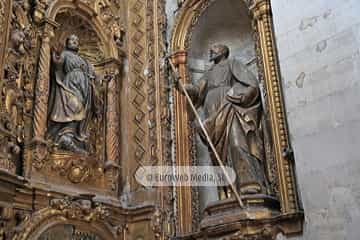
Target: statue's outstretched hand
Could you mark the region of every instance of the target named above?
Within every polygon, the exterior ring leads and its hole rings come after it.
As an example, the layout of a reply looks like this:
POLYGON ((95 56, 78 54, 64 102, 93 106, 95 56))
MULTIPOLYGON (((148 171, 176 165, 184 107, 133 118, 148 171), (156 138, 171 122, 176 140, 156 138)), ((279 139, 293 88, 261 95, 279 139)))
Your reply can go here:
MULTIPOLYGON (((186 84, 185 83, 184 88, 187 92, 191 98, 197 97, 199 93, 199 90, 197 86, 192 84, 186 84)), ((183 92, 185 91, 183 90, 182 90, 183 92)))
POLYGON ((52 58, 53 62, 55 62, 57 64, 61 64, 63 59, 62 60, 61 54, 63 50, 64 46, 58 43, 54 45, 51 48, 52 58))
POLYGON ((57 56, 59 57, 61 54, 64 48, 64 46, 62 44, 58 43, 54 44, 51 48, 51 52, 57 56))

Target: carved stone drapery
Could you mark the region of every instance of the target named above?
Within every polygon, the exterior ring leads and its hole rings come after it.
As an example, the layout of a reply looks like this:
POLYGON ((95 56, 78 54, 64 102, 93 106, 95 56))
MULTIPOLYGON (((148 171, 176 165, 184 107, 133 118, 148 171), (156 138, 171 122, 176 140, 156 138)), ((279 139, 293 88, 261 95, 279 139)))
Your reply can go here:
MULTIPOLYGON (((273 146, 276 160, 276 178, 278 182, 281 210, 281 215, 295 214, 293 218, 294 227, 288 227, 284 228, 284 234, 300 233, 302 229, 302 210, 298 202, 297 190, 295 186, 294 164, 289 141, 285 117, 284 106, 281 90, 279 67, 274 39, 272 24, 270 1, 266 0, 244 0, 245 4, 248 8, 253 22, 253 26, 257 41, 255 44, 259 49, 256 49, 259 66, 259 70, 260 80, 263 80, 266 90, 266 100, 267 110, 270 114, 273 146)), ((182 81, 187 82, 188 75, 186 71, 186 54, 189 49, 193 28, 197 23, 199 18, 202 14, 214 0, 190 0, 184 2, 178 14, 172 36, 171 45, 171 49, 174 54, 173 58, 173 62, 177 65, 182 81)), ((176 161, 179 166, 185 164, 190 165, 192 156, 189 152, 189 148, 183 145, 190 145, 191 134, 188 126, 187 126, 189 116, 186 112, 186 103, 184 97, 179 95, 177 92, 173 92, 175 100, 174 104, 176 145, 176 161)), ((191 219, 194 217, 191 211, 178 211, 179 217, 179 232, 184 234, 191 232, 191 219)), ((177 192, 177 202, 179 207, 191 207, 191 191, 179 188, 177 192)))

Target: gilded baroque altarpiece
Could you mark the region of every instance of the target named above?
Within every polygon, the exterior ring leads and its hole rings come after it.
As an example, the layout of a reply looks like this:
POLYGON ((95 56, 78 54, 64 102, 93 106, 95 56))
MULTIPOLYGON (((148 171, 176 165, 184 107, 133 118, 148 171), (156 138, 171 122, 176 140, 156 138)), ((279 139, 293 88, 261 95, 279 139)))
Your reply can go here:
MULTIPOLYGON (((252 20, 259 78, 265 87, 267 111, 271 124, 273 148, 272 169, 272 181, 280 208, 275 211, 253 207, 264 203, 255 198, 245 200, 248 208, 241 209, 230 199, 208 207, 208 215, 201 217, 198 211, 197 190, 190 187, 173 187, 151 188, 141 186, 135 179, 135 172, 142 166, 171 165, 190 165, 194 162, 193 143, 194 134, 189 122, 185 99, 170 84, 171 77, 166 58, 169 54, 178 69, 182 81, 188 81, 186 62, 193 29, 199 18, 214 1, 206 0, 188 0, 180 2, 172 35, 167 45, 167 19, 164 0, 0 0, 0 7, 0 95, 0 202, 1 212, 0 239, 48 239, 54 228, 68 229, 73 239, 129 239, 203 239, 214 236, 223 236, 227 239, 273 239, 277 233, 294 234, 301 232, 303 215, 297 192, 294 170, 294 161, 289 140, 282 96, 277 55, 274 40, 270 3, 266 0, 245 0, 252 20), (58 144, 49 139, 51 100, 58 92, 52 92, 57 82, 54 52, 60 58, 65 51, 71 51, 67 41, 72 34, 77 36, 79 48, 70 54, 71 58, 85 60, 89 69, 85 71, 83 65, 61 69, 64 79, 71 79, 68 86, 61 85, 65 92, 72 92, 67 88, 83 74, 91 89, 91 102, 96 108, 86 120, 86 129, 89 134, 79 146, 83 147, 85 152, 68 151, 74 142, 58 144)), ((62 99, 65 103, 76 107, 74 95, 62 99)), ((68 132, 68 121, 60 124, 68 132)))

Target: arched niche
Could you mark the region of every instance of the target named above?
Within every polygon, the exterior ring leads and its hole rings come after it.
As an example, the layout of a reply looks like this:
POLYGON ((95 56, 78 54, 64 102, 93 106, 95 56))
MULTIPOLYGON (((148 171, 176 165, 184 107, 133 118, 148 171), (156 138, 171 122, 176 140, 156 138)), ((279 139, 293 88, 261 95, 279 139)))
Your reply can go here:
POLYGON ((54 238, 45 238, 53 236, 60 237, 62 233, 64 238, 58 238, 59 240, 68 239, 75 239, 76 235, 83 234, 87 234, 91 236, 95 237, 94 240, 111 240, 116 239, 117 235, 116 235, 111 227, 103 222, 100 221, 92 222, 81 221, 68 219, 65 215, 59 212, 52 209, 44 209, 36 213, 36 217, 31 218, 20 226, 22 230, 18 233, 16 233, 13 239, 20 240, 30 240, 37 239, 41 240, 50 239, 54 238), (65 238, 67 237, 74 237, 72 238, 65 238))
POLYGON ((118 191, 119 166, 120 162, 119 155, 119 117, 120 113, 119 106, 119 92, 122 68, 122 60, 124 56, 116 43, 114 36, 119 24, 117 18, 109 19, 105 22, 105 17, 101 12, 97 13, 94 5, 80 1, 52 1, 47 8, 39 22, 41 33, 41 37, 35 93, 35 100, 33 122, 33 140, 29 148, 32 154, 26 154, 25 175, 37 181, 48 181, 54 184, 64 184, 64 177, 68 186, 76 184, 83 189, 90 189, 105 194, 117 195, 118 191), (94 121, 90 124, 90 142, 94 149, 89 156, 73 155, 69 153, 54 154, 50 152, 46 138, 47 130, 48 102, 51 86, 51 49, 58 44, 64 46, 66 37, 74 33, 80 37, 80 49, 79 54, 91 62, 99 79, 100 88, 107 89, 101 92, 100 102, 104 105, 101 115, 100 120, 94 121), (104 81, 105 77, 112 81, 104 81), (108 22, 110 27, 105 27, 108 22))
POLYGON ((79 38, 80 45, 79 54, 81 55, 94 65, 105 60, 107 56, 106 44, 100 38, 98 33, 94 30, 89 22, 83 17, 72 10, 68 11, 59 12, 54 20, 60 25, 55 31, 54 41, 54 45, 57 44, 63 45, 65 42, 67 37, 72 34, 76 34, 79 38))
POLYGON ((196 24, 193 29, 189 42, 188 59, 188 65, 191 74, 196 74, 192 80, 197 80, 197 73, 201 73, 208 68, 210 64, 209 60, 209 47, 217 43, 221 43, 226 45, 230 48, 231 58, 237 58, 244 64, 251 67, 254 72, 257 73, 256 64, 256 60, 255 45, 253 35, 253 30, 251 26, 251 18, 249 15, 249 10, 244 2, 237 0, 227 0, 223 1, 216 1, 211 4, 198 19, 196 24))
POLYGON ((76 239, 82 240, 80 239, 95 240, 104 240, 99 237, 99 236, 95 234, 89 229, 80 229, 76 226, 69 224, 64 224, 60 225, 57 225, 52 227, 48 229, 39 236, 38 240, 49 240, 47 239, 56 240, 69 240, 76 239))
MULTIPOLYGON (((209 60, 209 48, 215 44, 221 43, 227 45, 230 49, 230 58, 238 59, 242 63, 257 76, 258 74, 254 39, 252 26, 248 8, 243 1, 235 0, 225 0, 221 1, 213 1, 199 17, 191 32, 191 37, 188 43, 187 67, 190 81, 196 84, 201 76, 210 68, 212 64, 209 60)), ((197 134, 195 134, 196 156, 194 162, 198 165, 212 165, 209 154, 209 150, 202 142, 197 134)), ((200 209, 203 210, 207 204, 217 200, 224 196, 218 196, 216 187, 199 187, 199 197, 200 209)), ((202 107, 198 112, 202 113, 202 107)))
MULTIPOLYGON (((298 197, 294 168, 294 161, 289 140, 281 86, 279 66, 272 23, 270 0, 190 0, 184 2, 177 15, 171 41, 172 60, 178 71, 183 83, 195 81, 206 71, 209 65, 206 59, 209 45, 216 42, 229 44, 232 57, 237 58, 258 76, 263 95, 263 103, 271 132, 269 139, 273 152, 269 155, 273 156, 268 163, 272 168, 269 172, 274 180, 274 184, 281 207, 281 215, 298 214, 293 217, 296 227, 292 228, 285 226, 284 234, 300 232, 302 228, 302 209, 298 197)), ((191 117, 188 113, 188 109, 185 97, 174 89, 174 104, 175 156, 177 165, 189 165, 196 164, 197 156, 207 151, 198 147, 194 135, 194 130, 191 126, 191 117)), ((190 188, 178 188, 177 203, 190 211, 178 211, 179 221, 179 232, 191 232, 194 228, 195 218, 200 215, 198 205, 192 203, 196 195, 194 190, 190 188)), ((200 158, 207 158, 207 156, 200 156, 200 158)))
MULTIPOLYGON (((80 1, 62 1, 56 0, 51 3, 47 10, 45 14, 45 18, 55 22, 58 14, 75 10, 77 14, 90 24, 93 30, 97 33, 100 40, 104 45, 104 53, 109 57, 117 58, 117 48, 112 38, 111 34, 107 33, 105 29, 106 24, 100 20, 98 14, 96 10, 100 11, 98 4, 95 5, 94 8, 90 7, 90 4, 87 4, 80 1)), ((100 1, 96 1, 97 4, 100 1)))

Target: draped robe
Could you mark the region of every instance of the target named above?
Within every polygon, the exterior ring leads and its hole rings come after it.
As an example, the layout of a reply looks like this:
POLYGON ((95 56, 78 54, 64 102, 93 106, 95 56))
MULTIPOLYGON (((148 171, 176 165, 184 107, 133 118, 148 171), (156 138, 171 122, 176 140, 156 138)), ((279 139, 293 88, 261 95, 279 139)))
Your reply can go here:
MULTIPOLYGON (((236 185, 240 192, 247 193, 246 189, 252 186, 252 193, 266 192, 267 181, 264 168, 265 164, 263 135, 261 123, 262 113, 262 108, 259 88, 256 77, 239 62, 235 60, 228 59, 216 64, 204 74, 197 89, 197 95, 194 99, 198 107, 203 106, 205 118, 204 125, 221 158, 227 166, 232 166, 237 174, 236 185)), ((199 133, 206 145, 206 139, 199 130, 199 133)), ((212 153, 211 157, 215 165, 217 164, 212 153)))
POLYGON ((57 142, 61 137, 65 135, 69 136, 72 140, 76 141, 81 148, 85 148, 85 142, 88 137, 86 133, 91 113, 93 93, 92 94, 91 78, 95 76, 91 65, 74 51, 64 50, 61 55, 59 62, 53 64, 52 73, 52 81, 49 102, 49 135, 57 142))

